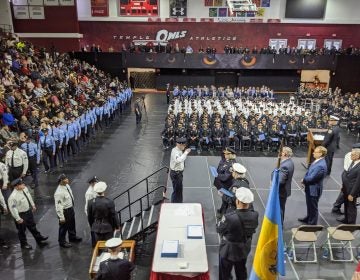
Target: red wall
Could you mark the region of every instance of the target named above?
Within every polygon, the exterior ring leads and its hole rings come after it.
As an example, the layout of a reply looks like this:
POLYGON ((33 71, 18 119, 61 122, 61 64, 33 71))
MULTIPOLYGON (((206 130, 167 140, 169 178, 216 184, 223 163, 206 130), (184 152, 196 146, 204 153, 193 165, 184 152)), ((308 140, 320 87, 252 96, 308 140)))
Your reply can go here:
POLYGON ((270 38, 283 38, 288 39, 289 46, 297 46, 297 39, 302 38, 317 39, 317 46, 323 46, 324 39, 330 39, 334 38, 343 40, 343 48, 351 44, 355 46, 360 46, 360 25, 311 24, 242 23, 199 23, 167 22, 169 23, 149 22, 138 23, 128 22, 91 22, 79 21, 80 32, 85 36, 81 41, 81 45, 90 45, 93 43, 101 45, 103 50, 107 50, 109 46, 113 46, 118 51, 123 43, 129 44, 133 39, 124 40, 114 39, 114 36, 126 35, 137 36, 135 39, 139 39, 141 35, 144 39, 147 34, 150 39, 155 39, 157 31, 164 29, 175 32, 178 31, 187 30, 186 36, 181 39, 170 41, 174 44, 179 43, 180 47, 185 46, 189 43, 196 51, 201 45, 205 48, 208 45, 216 47, 218 52, 222 52, 224 45, 248 46, 252 48, 255 44, 259 47, 267 45, 270 38), (200 37, 202 36, 209 37, 210 40, 199 41, 194 39, 196 36, 200 37), (228 36, 232 38, 236 36, 236 41, 222 40, 228 36), (305 36, 308 32, 312 35, 309 37, 305 36), (189 40, 192 35, 194 40, 189 40), (211 40, 213 36, 215 36, 215 40, 211 40), (336 33, 336 37, 331 36, 336 33), (281 33, 281 35, 276 34, 281 33))

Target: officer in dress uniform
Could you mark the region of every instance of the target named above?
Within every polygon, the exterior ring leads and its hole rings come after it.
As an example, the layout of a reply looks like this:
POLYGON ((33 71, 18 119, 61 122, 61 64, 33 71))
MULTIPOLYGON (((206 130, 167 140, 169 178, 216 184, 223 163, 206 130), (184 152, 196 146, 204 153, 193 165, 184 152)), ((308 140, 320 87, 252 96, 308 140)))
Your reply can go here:
MULTIPOLYGON (((96 176, 92 176, 88 181, 89 186, 85 194, 85 214, 88 215, 88 206, 89 202, 97 197, 97 193, 94 190, 94 186, 98 181, 97 177, 96 176)), ((95 235, 93 231, 91 230, 91 235, 92 247, 95 247, 96 243, 95 235)), ((91 224, 90 227, 91 228, 91 224)))
POLYGON ((58 178, 58 182, 59 184, 56 190, 54 195, 55 205, 56 212, 59 219, 59 234, 58 241, 60 246, 64 248, 69 248, 73 246, 66 241, 66 233, 68 233, 70 242, 78 243, 82 241, 82 238, 76 236, 75 216, 74 207, 74 197, 71 189, 69 185, 69 180, 65 174, 61 174, 58 178))
POLYGON ((322 145, 327 149, 327 154, 325 158, 327 166, 327 175, 330 175, 332 166, 333 158, 340 136, 340 129, 337 125, 339 118, 335 116, 330 116, 330 118, 328 122, 329 124, 329 128, 326 134, 322 145))
POLYGON ((170 176, 172 183, 173 188, 173 192, 171 196, 171 203, 183 203, 183 184, 182 186, 183 177, 184 163, 187 157, 191 150, 189 148, 185 150, 186 144, 186 138, 176 138, 176 146, 172 149, 170 161, 170 176))
POLYGON ((120 227, 119 220, 115 208, 114 201, 104 196, 107 186, 105 182, 97 182, 94 186, 94 190, 98 196, 89 202, 87 211, 88 215, 88 220, 92 230, 95 234, 96 241, 105 241, 112 238, 114 230, 120 231, 120 227))
POLYGON ((99 270, 96 276, 96 280, 119 280, 117 279, 126 280, 131 280, 131 273, 135 267, 129 260, 121 259, 118 255, 121 250, 121 246, 122 242, 121 238, 112 238, 106 241, 105 245, 109 250, 110 254, 111 254, 109 259, 100 263, 99 270))
POLYGON ((9 198, 8 202, 10 211, 13 218, 14 218, 16 227, 18 231, 18 236, 21 244, 21 248, 28 249, 32 249, 32 246, 27 243, 26 232, 25 234, 27 228, 30 231, 34 237, 38 245, 43 246, 47 244, 45 241, 49 238, 44 236, 37 230, 34 218, 33 213, 36 209, 33 199, 27 188, 20 177, 11 182, 11 185, 14 189, 9 198))
POLYGON ((32 141, 30 137, 23 132, 21 133, 20 134, 20 138, 23 142, 20 146, 21 149, 26 152, 28 158, 29 170, 33 180, 32 183, 34 187, 38 187, 39 184, 38 179, 38 167, 37 167, 40 162, 40 147, 32 141))
POLYGON ((25 152, 22 150, 18 148, 18 143, 14 141, 15 142, 10 142, 10 150, 6 152, 6 155, 5 162, 8 167, 9 171, 9 180, 10 182, 18 178, 23 177, 26 175, 28 168, 28 158, 25 152))
POLYGON ((250 210, 249 209, 250 204, 254 201, 254 194, 247 188, 242 187, 237 189, 235 194, 236 198, 236 210, 224 215, 222 219, 217 226, 217 231, 221 237, 221 241, 219 249, 219 280, 227 280, 231 279, 231 272, 233 267, 235 268, 236 280, 247 280, 247 274, 246 263, 249 252, 250 254, 252 237, 255 232, 258 225, 258 212, 250 210))

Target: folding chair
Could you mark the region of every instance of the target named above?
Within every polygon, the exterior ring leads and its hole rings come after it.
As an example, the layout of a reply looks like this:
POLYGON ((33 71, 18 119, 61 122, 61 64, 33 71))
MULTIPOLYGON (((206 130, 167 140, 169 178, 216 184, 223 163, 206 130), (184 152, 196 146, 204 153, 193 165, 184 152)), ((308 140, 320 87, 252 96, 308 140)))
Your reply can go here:
POLYGON ((330 260, 334 262, 353 262, 354 258, 351 241, 355 239, 353 232, 360 230, 360 224, 353 224, 355 225, 347 224, 342 224, 335 227, 328 227, 327 230, 327 243, 330 255, 330 260), (334 258, 333 249, 332 245, 340 245, 343 253, 343 259, 336 259, 334 258), (347 249, 349 251, 350 257, 349 259, 345 259, 344 253, 344 249, 347 249))
POLYGON ((293 253, 293 257, 294 263, 317 263, 316 242, 318 237, 318 233, 322 231, 324 227, 321 225, 302 225, 297 228, 293 228, 291 229, 292 233, 291 245, 293 253), (312 260, 301 260, 297 259, 296 252, 296 248, 305 248, 301 246, 296 246, 295 241, 300 242, 297 244, 304 243, 308 243, 309 245, 307 248, 306 259, 307 259, 309 252, 312 246, 314 257, 314 259, 312 260))

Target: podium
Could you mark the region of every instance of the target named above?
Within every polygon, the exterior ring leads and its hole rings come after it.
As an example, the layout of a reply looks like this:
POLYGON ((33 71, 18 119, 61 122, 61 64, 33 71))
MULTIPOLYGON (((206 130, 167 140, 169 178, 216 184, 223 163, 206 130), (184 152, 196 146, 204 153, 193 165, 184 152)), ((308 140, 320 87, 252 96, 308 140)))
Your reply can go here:
MULTIPOLYGON (((94 279, 96 275, 99 268, 99 259, 98 259, 101 254, 108 251, 107 246, 106 248, 105 243, 106 241, 98 241, 93 251, 92 257, 90 265, 89 272, 90 279, 94 279)), ((124 240, 120 247, 121 247, 121 251, 122 251, 126 250, 127 252, 128 257, 127 257, 129 261, 133 262, 135 258, 135 248, 136 242, 133 240, 124 240)))
POLYGON ((325 129, 318 129, 310 128, 309 127, 307 136, 308 148, 306 166, 304 167, 308 168, 314 159, 312 155, 313 152, 316 147, 322 145, 324 138, 325 133, 329 130, 325 129))

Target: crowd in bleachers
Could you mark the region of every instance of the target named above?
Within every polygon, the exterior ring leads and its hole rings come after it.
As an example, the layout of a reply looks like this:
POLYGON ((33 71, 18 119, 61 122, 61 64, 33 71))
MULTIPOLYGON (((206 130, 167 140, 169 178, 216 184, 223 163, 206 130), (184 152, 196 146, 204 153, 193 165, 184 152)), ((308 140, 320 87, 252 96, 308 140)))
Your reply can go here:
MULTIPOLYGON (((45 172, 49 172, 64 165, 70 157, 85 149, 88 143, 107 127, 125 108, 130 102, 132 95, 131 89, 124 83, 85 62, 72 59, 66 54, 58 54, 53 49, 49 52, 44 49, 36 48, 30 43, 21 41, 13 34, 3 34, 0 41, 0 112, 1 122, 0 137, 1 159, 15 145, 27 152, 27 157, 36 159, 35 166, 29 168, 28 172, 33 173, 38 171, 36 164, 44 163, 45 172), (34 143, 37 148, 29 153, 26 142, 34 143)), ((7 167, 11 170, 11 162, 7 162, 7 167)), ((36 179, 32 186, 38 185, 36 179)), ((3 188, 8 187, 5 181, 3 188)))
POLYGON ((358 109, 360 98, 358 93, 342 95, 338 88, 319 104, 319 110, 310 106, 292 97, 287 103, 283 100, 277 100, 270 89, 264 86, 260 88, 251 87, 247 88, 243 87, 233 89, 229 87, 223 88, 209 87, 185 88, 181 89, 175 86, 173 92, 174 97, 169 106, 164 128, 162 135, 163 144, 166 149, 173 146, 177 137, 185 137, 188 141, 188 145, 194 149, 204 150, 213 149, 221 149, 227 146, 231 146, 237 150, 277 150, 283 138, 285 144, 292 147, 307 143, 306 137, 309 128, 328 128, 329 115, 337 115, 348 129, 358 134, 359 130, 360 120, 358 109))

